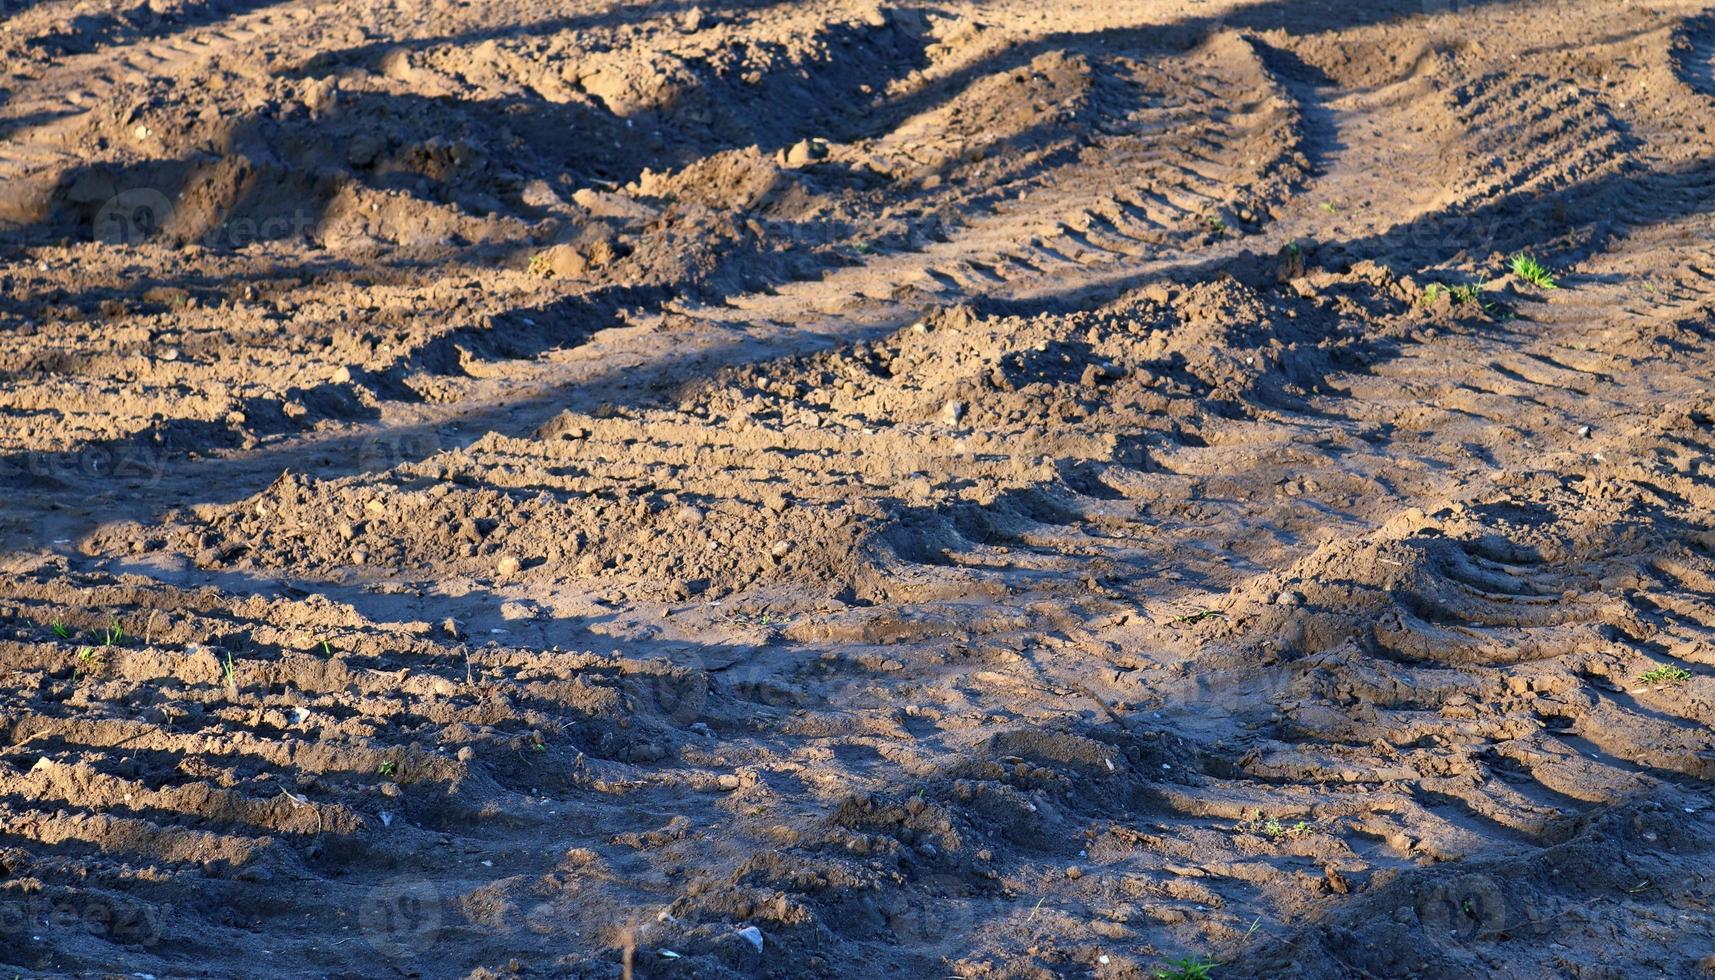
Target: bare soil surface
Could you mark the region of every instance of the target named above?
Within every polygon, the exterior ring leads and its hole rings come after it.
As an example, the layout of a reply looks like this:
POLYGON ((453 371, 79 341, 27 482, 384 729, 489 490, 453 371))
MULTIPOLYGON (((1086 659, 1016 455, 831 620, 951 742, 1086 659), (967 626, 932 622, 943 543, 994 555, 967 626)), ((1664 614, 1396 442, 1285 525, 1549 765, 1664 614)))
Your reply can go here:
POLYGON ((1682 977, 1715 974, 1715 18, 1707 2, 1405 0, 559 0, 0 0, 0 964, 18 976, 1147 977, 1189 956, 1223 977, 1682 977), (1540 261, 1553 284, 1510 271, 1518 253, 1540 261))

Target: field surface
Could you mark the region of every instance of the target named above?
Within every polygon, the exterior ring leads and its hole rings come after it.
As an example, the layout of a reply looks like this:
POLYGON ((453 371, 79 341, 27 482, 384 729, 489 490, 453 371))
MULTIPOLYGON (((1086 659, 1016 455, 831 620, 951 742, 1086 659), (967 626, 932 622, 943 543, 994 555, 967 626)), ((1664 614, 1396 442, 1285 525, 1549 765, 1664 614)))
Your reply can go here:
POLYGON ((1302 0, 0 0, 0 972, 23 977, 1154 978, 1159 969, 1230 978, 1715 977, 1715 2, 1302 0))

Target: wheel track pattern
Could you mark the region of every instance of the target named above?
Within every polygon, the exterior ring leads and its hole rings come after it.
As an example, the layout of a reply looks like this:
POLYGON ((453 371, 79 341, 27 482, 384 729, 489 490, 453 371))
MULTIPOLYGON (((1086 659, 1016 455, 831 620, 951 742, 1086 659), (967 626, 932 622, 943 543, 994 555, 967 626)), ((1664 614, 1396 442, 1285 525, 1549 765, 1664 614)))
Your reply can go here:
POLYGON ((0 108, 0 180, 9 188, 0 217, 24 222, 43 215, 62 173, 90 163, 87 148, 82 145, 84 125, 97 115, 118 118, 129 108, 121 100, 143 101, 153 88, 194 83, 197 75, 218 59, 252 56, 267 49, 266 38, 290 28, 300 28, 316 14, 314 5, 281 7, 242 0, 210 1, 210 11, 230 14, 171 33, 66 59, 12 94, 0 108))
MULTIPOLYGON (((207 504, 80 539, 80 555, 5 573, 5 866, 60 897, 171 901, 187 910, 135 959, 156 972, 217 963, 243 936, 220 910, 290 880, 320 894, 269 908, 363 909, 407 868, 418 869, 469 966, 503 961, 519 921, 592 951, 612 943, 575 910, 656 914, 648 940, 713 969, 743 967, 730 923, 761 922, 772 949, 805 963, 828 937, 882 947, 924 934, 920 971, 970 951, 930 946, 938 933, 1042 924, 1008 904, 1013 882, 1114 881, 1121 892, 1052 891, 1057 947, 1240 946, 1257 912, 1301 922, 1353 887, 1389 898, 1381 873, 1541 848, 1620 800, 1706 798, 1715 565, 1709 526, 1712 405, 1679 381, 1706 363, 1711 309, 1694 261, 1645 291, 1593 275, 1548 298, 1511 294, 1520 321, 1420 307, 1417 280, 1363 262, 1177 285, 1154 281, 1094 309, 1011 316, 944 310, 894 334, 700 377, 635 405, 583 399, 537 431, 504 433, 351 479, 290 475, 234 505, 207 504), (1685 684, 1641 685, 1637 675, 1659 663, 1689 670, 1685 684), (349 575, 371 564, 417 569, 408 583, 349 575), (1314 833, 1272 833, 1260 814, 1313 822, 1314 833), (157 551, 203 568, 147 565, 157 551), (131 637, 101 646, 115 616, 131 637)), ((1197 226, 1210 205, 1251 206, 1199 170, 1254 133, 1268 145, 1298 128, 1275 103, 1166 148, 1161 170, 1107 203, 1023 174, 987 216, 944 248, 863 266, 923 270, 950 298, 1085 271, 1134 272, 1164 261, 1236 258, 1197 226)), ((1572 160, 1582 181, 1630 176, 1583 147, 1627 148, 1610 111, 1545 95, 1507 133, 1572 160)), ((1638 269, 1707 235, 1707 220, 1662 206, 1669 221, 1580 270, 1638 269)), ((868 283, 856 272, 736 301, 742 316, 821 305, 850 314, 868 283)), ((1466 188, 1476 204, 1560 188, 1540 159, 1513 158, 1503 180, 1474 166, 1466 188)), ((1466 122, 1480 129, 1541 88, 1527 68, 1473 81, 1466 122)), ((1238 76, 1205 49, 1162 71, 1230 93, 1238 76)), ((1151 160, 1123 137, 1099 149, 1093 169, 1151 160)), ((998 937, 984 954, 1034 957, 998 937)), ((319 936, 295 935, 289 949, 315 955, 319 936)))

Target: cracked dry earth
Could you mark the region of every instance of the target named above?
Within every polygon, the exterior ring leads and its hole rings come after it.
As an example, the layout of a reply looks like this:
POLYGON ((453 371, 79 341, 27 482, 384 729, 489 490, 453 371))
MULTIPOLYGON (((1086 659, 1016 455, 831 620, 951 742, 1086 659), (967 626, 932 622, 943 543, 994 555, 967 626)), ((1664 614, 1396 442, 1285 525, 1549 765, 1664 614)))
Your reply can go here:
POLYGON ((1715 13, 1698 2, 668 0, 456 0, 0 0, 0 964, 19 976, 1144 977, 1190 956, 1221 977, 1686 977, 1715 972, 1715 13), (1554 271, 1552 290, 1507 272, 1520 251, 1554 271))

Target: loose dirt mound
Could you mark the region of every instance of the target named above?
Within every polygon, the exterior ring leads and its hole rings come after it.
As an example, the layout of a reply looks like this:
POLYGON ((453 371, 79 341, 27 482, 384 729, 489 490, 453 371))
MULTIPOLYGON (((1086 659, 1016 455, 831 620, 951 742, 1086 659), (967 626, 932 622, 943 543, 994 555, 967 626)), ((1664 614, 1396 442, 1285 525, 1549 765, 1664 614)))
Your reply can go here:
POLYGON ((1715 754, 1715 319, 1715 16, 1701 4, 1135 2, 934 4, 841 0, 557 5, 204 2, 0 4, 0 491, 0 961, 21 975, 1138 976, 1208 957, 1219 976, 1715 975, 1709 896, 1715 754), (1522 252, 1551 278, 1508 271, 1522 252))

